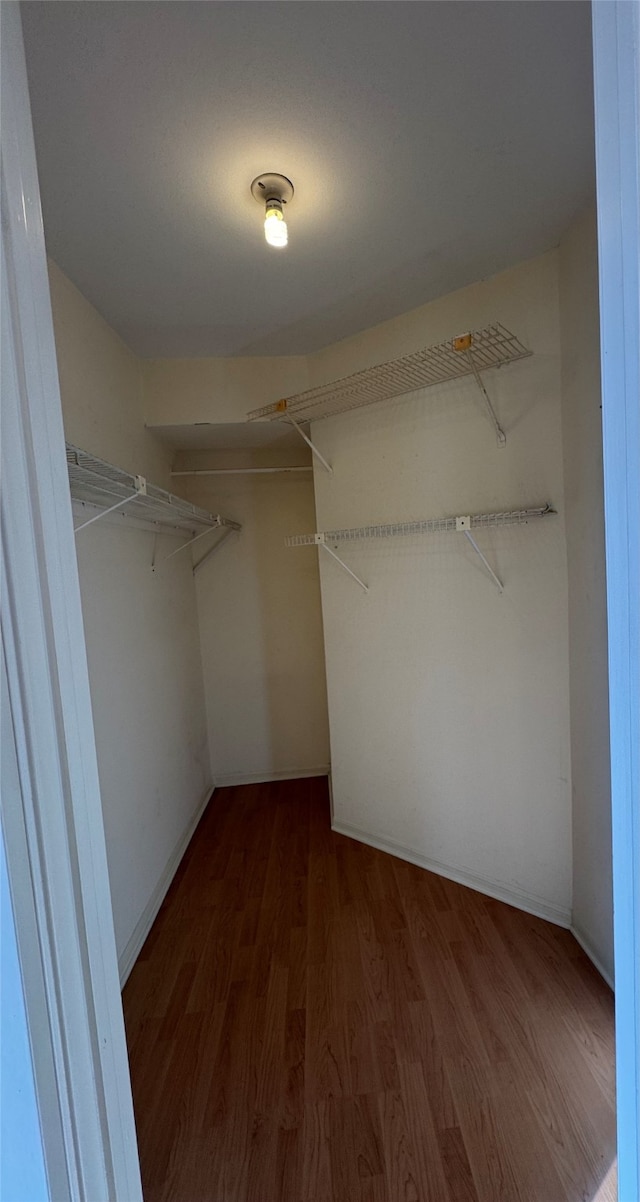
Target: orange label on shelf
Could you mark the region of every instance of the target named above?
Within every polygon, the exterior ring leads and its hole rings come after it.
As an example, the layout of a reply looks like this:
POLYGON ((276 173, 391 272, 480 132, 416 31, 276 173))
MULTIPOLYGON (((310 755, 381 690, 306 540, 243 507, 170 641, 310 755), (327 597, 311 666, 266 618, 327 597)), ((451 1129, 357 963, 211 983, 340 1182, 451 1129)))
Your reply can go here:
POLYGON ((453 348, 457 351, 464 351, 470 349, 472 342, 472 336, 470 332, 453 339, 453 348))
POLYGON ((275 404, 276 411, 281 412, 287 410, 287 399, 281 399, 275 404))

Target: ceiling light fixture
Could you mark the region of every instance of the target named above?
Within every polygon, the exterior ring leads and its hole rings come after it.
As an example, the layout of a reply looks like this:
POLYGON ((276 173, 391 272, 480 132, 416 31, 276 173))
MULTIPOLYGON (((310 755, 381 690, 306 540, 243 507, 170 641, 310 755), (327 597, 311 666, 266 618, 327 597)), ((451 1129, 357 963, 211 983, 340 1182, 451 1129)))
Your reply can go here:
POLYGON ((264 225, 265 239, 269 245, 278 248, 286 247, 288 242, 288 234, 287 225, 284 215, 284 207, 293 197, 294 189, 290 180, 281 174, 271 173, 263 173, 254 179, 251 185, 251 192, 254 198, 265 206, 265 218, 264 225))

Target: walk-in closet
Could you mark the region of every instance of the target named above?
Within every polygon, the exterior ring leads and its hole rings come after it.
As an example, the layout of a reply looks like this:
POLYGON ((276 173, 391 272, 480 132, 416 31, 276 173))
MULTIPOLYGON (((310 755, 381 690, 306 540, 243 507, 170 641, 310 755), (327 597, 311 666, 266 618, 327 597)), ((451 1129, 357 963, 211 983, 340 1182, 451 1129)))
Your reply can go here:
POLYGON ((616 1198, 612 895, 604 528, 590 4, 582 3, 114 3, 23 3, 21 7, 48 260, 49 282, 112 905, 145 1202, 612 1202, 616 1198))

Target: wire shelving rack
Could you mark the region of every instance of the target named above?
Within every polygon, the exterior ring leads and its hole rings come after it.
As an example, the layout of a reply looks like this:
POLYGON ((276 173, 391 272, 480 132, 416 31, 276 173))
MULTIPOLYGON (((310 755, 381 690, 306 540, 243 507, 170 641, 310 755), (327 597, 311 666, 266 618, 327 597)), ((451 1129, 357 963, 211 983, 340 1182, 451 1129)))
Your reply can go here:
POLYGON ((317 546, 329 554, 367 593, 369 587, 354 573, 329 544, 337 545, 346 542, 422 534, 444 533, 454 531, 463 533, 483 563, 499 591, 503 592, 503 585, 491 567, 471 532, 477 530, 527 524, 532 521, 557 513, 549 503, 538 507, 472 515, 461 515, 385 524, 380 524, 290 536, 285 541, 286 547, 317 546))
POLYGON ((147 481, 145 477, 127 472, 67 443, 66 454, 71 495, 73 500, 95 508, 99 511, 75 527, 76 533, 110 513, 125 509, 128 515, 149 524, 158 532, 182 532, 190 536, 188 541, 172 552, 169 558, 210 531, 220 529, 224 531, 223 537, 242 528, 240 524, 219 514, 213 514, 147 481))
MULTIPOLYGON (((485 410, 495 429, 499 444, 505 444, 505 436, 498 422, 480 373, 529 357, 533 353, 499 322, 477 331, 469 332, 415 352, 365 369, 351 375, 275 402, 249 412, 247 420, 288 420, 299 429, 298 423, 318 420, 374 403, 399 397, 421 389, 468 376, 473 376, 480 390, 485 410)), ((310 442, 316 456, 322 458, 310 442)))

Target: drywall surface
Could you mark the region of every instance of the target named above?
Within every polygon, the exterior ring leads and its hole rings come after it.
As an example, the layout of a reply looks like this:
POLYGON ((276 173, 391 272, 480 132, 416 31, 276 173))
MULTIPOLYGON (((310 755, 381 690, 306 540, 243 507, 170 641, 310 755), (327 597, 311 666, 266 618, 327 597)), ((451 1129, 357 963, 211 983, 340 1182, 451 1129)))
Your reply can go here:
POLYGON ((69 442, 132 473, 141 474, 163 487, 168 486, 171 455, 144 426, 141 363, 53 261, 49 259, 49 274, 53 317, 65 432, 69 442))
POLYGON ((249 411, 305 389, 308 385, 307 360, 302 356, 282 357, 171 359, 142 360, 146 420, 149 425, 155 426, 197 423, 236 423, 244 421, 249 411))
POLYGON ((573 922, 576 933, 608 977, 613 978, 613 933, 606 592, 605 563, 596 216, 593 208, 574 223, 560 244, 560 308, 562 343, 562 412, 569 597, 569 633, 573 810, 573 922))
MULTIPOLYGON (((195 595, 188 551, 150 570, 155 534, 104 519, 77 535, 78 560, 116 940, 119 958, 124 951, 210 783, 206 726, 195 595)), ((181 536, 163 535, 158 537, 157 560, 180 545, 181 536)))
MULTIPOLYGON (((154 533, 139 529, 128 517, 113 515, 89 526, 77 535, 78 560, 117 950, 130 962, 168 882, 167 877, 211 782, 194 584, 188 550, 151 572, 154 533)), ((128 470, 147 475, 154 483, 169 486, 169 452, 143 427, 141 365, 110 328, 54 264, 50 263, 51 293, 65 432, 69 441, 128 470)), ((157 560, 184 541, 183 535, 158 536, 157 560)))
MULTIPOLYGON (((329 763, 327 709, 318 570, 316 558, 284 547, 285 536, 315 529, 312 473, 298 474, 181 478, 181 492, 194 502, 216 512, 220 511, 243 523, 242 533, 233 536, 197 572, 196 579, 212 770, 216 784, 327 772, 329 763)), ((214 464, 215 455, 181 455, 180 466, 214 464)))
MULTIPOLYGON (((334 820, 337 826, 566 924, 571 912, 571 816, 566 554, 564 538, 557 254, 553 252, 329 349, 310 361, 312 379, 328 379, 497 320, 512 330, 535 352, 531 358, 487 374, 486 382, 508 438, 500 450, 472 381, 459 381, 313 424, 313 437, 334 468, 333 477, 314 467, 318 530, 413 519, 499 511, 552 502, 560 513, 527 526, 480 531, 476 539, 506 588, 501 596, 463 535, 457 533, 339 544, 339 553, 370 587, 367 596, 325 553, 320 563, 330 725, 334 820)), ((315 548, 292 552, 313 559, 315 548)))

